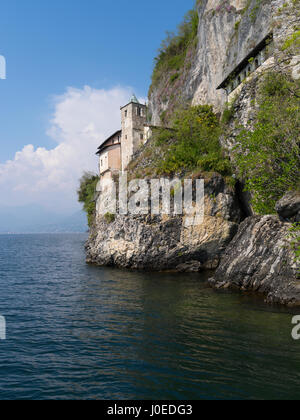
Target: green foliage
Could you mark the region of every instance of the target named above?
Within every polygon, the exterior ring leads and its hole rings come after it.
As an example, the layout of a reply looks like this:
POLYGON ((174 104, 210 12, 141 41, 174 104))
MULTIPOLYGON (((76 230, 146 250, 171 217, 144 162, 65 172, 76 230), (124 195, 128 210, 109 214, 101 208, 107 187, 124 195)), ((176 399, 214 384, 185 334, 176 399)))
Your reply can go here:
POLYGON ((231 102, 226 104, 224 111, 223 110, 222 120, 221 120, 223 124, 227 124, 231 121, 234 116, 235 110, 235 100, 231 102))
POLYGON ((237 32, 239 29, 241 22, 241 20, 240 20, 236 22, 234 26, 235 31, 237 32))
POLYGON ((235 158, 241 177, 246 180, 246 189, 252 193, 254 210, 260 214, 274 213, 276 201, 282 197, 286 191, 299 188, 300 172, 299 139, 300 127, 300 81, 295 81, 283 75, 276 73, 268 73, 260 89, 258 114, 254 130, 243 129, 237 139, 238 145, 235 150, 235 158))
MULTIPOLYGON (((158 53, 158 55, 155 59, 155 65, 152 77, 152 87, 158 84, 163 74, 170 71, 177 71, 177 78, 179 77, 179 73, 183 67, 188 49, 193 43, 197 36, 199 18, 196 8, 194 8, 187 13, 181 25, 179 26, 176 34, 172 33, 168 33, 167 38, 163 41, 158 53)), ((171 81, 175 82, 174 75, 171 81)))
POLYGON ((252 23, 256 23, 254 22, 256 21, 258 12, 262 4, 262 0, 256 0, 256 2, 250 13, 250 16, 252 23))
POLYGON ((104 216, 105 219, 108 224, 110 224, 114 222, 115 220, 115 215, 111 213, 107 212, 104 216))
POLYGON ((92 173, 85 173, 80 180, 80 186, 77 192, 78 194, 78 201, 83 203, 83 208, 87 215, 88 221, 88 225, 91 226, 94 218, 95 213, 96 205, 94 198, 95 196, 96 186, 99 180, 98 176, 92 173))
POLYGON ((289 37, 287 39, 284 43, 282 47, 283 52, 284 51, 291 50, 299 51, 300 47, 300 30, 297 30, 289 37))
POLYGON ((169 141, 171 137, 175 140, 168 148, 164 156, 158 163, 159 173, 172 174, 186 169, 191 170, 198 168, 204 171, 216 171, 224 175, 231 175, 231 168, 229 160, 223 154, 219 141, 221 130, 219 122, 211 106, 196 106, 191 107, 186 110, 178 111, 174 121, 172 132, 161 132, 161 143, 169 141))
POLYGON ((251 4, 251 0, 247 0, 247 2, 245 6, 241 11, 242 16, 243 15, 247 12, 248 12, 249 8, 251 4))
POLYGON ((179 78, 180 74, 178 73, 173 74, 170 78, 170 82, 173 83, 179 78))
POLYGON ((217 172, 225 176, 229 175, 233 172, 232 171, 231 165, 229 159, 225 158, 225 157, 221 149, 218 149, 202 156, 198 161, 198 167, 207 172, 217 172))
POLYGON ((163 124, 165 123, 167 114, 167 111, 163 111, 160 115, 160 119, 163 124))
POLYGON ((154 132, 153 134, 155 139, 155 145, 159 147, 169 143, 173 138, 173 134, 174 135, 172 130, 161 128, 157 128, 154 132))

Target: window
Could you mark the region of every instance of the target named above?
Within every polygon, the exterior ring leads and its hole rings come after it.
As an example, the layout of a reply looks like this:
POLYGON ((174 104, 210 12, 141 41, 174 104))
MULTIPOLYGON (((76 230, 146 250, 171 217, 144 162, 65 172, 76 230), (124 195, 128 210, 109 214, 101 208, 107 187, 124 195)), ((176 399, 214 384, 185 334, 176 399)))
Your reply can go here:
POLYGON ((273 35, 271 32, 264 40, 260 42, 238 66, 216 89, 226 89, 227 93, 235 89, 249 76, 254 72, 261 66, 262 66, 269 56, 268 51, 268 46, 273 39, 273 35), (232 80, 229 79, 232 77, 234 78, 233 82, 233 86, 231 86, 232 80))
POLYGON ((129 111, 125 110, 125 119, 128 115, 128 112, 129 111))

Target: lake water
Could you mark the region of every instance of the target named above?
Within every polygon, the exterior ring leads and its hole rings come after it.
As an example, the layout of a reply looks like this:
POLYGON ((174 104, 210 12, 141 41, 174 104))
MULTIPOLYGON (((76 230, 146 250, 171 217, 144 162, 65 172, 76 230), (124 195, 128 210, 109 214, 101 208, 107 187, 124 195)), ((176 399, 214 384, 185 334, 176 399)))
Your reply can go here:
POLYGON ((207 287, 204 277, 198 275, 166 274, 130 272, 85 265, 84 243, 87 235, 40 235, 0 236, 0 314, 7 318, 7 341, 0 341, 0 399, 7 399, 250 399, 300 399, 300 341, 293 341, 291 337, 292 311, 266 306, 262 299, 237 293, 215 291, 207 287))

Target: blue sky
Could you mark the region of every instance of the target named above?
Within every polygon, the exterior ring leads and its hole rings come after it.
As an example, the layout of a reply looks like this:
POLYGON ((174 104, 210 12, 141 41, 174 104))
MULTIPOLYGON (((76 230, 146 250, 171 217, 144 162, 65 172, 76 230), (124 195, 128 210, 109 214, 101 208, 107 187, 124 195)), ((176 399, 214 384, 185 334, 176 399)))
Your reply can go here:
MULTIPOLYGON (((0 168, 0 189, 7 160, 13 160, 16 152, 22 151, 25 145, 32 145, 34 149, 42 147, 49 151, 60 141, 47 134, 47 130, 54 131, 58 128, 53 126, 53 118, 57 117, 56 125, 59 127, 61 138, 65 129, 58 114, 60 105, 70 100, 70 95, 74 98, 79 92, 67 95, 68 88, 79 89, 83 97, 84 85, 96 91, 102 90, 108 91, 117 86, 123 89, 120 100, 127 94, 126 89, 135 91, 139 97, 146 97, 149 85, 154 56, 167 30, 174 30, 187 10, 193 6, 195 0, 154 0, 142 2, 137 0, 126 1, 122 0, 109 1, 95 0, 7 0, 1 3, 0 40, 0 54, 6 57, 7 65, 7 80, 0 80, 0 137, 1 141, 0 168)), ((16 190, 21 191, 23 186, 17 185, 16 190)), ((116 128, 113 121, 111 129, 116 128)), ((14 167, 15 173, 19 169, 14 167)))
POLYGON ((14 153, 27 143, 50 146, 50 141, 45 134, 51 106, 51 95, 61 94, 67 86, 80 87, 86 84, 98 88, 106 88, 117 85, 132 86, 136 89, 138 95, 145 96, 148 88, 153 61, 156 51, 167 30, 176 28, 185 12, 193 5, 193 1, 185 0, 154 0, 142 2, 137 0, 126 1, 122 0, 109 1, 93 0, 8 0, 1 3, 0 46, 0 53, 7 58, 7 80, 0 83, 0 98, 2 111, 0 115, 1 162, 13 157, 14 153))

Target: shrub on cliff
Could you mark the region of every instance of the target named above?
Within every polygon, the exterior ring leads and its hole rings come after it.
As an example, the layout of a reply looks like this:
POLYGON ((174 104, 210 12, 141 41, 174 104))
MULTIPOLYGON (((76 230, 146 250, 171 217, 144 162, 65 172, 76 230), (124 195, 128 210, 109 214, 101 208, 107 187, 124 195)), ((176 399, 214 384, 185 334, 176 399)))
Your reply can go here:
POLYGON ((83 203, 83 208, 87 215, 88 221, 88 225, 91 226, 95 213, 96 207, 95 198, 96 186, 100 178, 96 174, 86 172, 80 180, 80 186, 77 192, 78 194, 78 201, 83 203))
POLYGON ((220 123, 211 106, 199 106, 191 107, 185 110, 178 111, 174 119, 172 135, 175 140, 159 163, 159 172, 167 174, 175 173, 183 169, 190 170, 199 169, 210 172, 214 171, 226 176, 231 174, 231 167, 229 159, 224 155, 219 142, 221 131, 220 123))
POLYGON ((180 77, 180 73, 184 65, 185 59, 189 48, 197 37, 198 24, 199 20, 196 7, 186 14, 183 22, 179 25, 177 33, 168 33, 167 38, 163 41, 159 50, 158 55, 155 59, 155 64, 152 76, 152 84, 150 91, 159 83, 163 74, 174 71, 175 73, 170 76, 171 84, 180 77))
POLYGON ((286 191, 300 188, 300 157, 299 153, 300 139, 300 82, 275 72, 267 75, 261 86, 259 93, 259 108, 254 131, 243 129, 238 137, 238 144, 235 158, 240 174, 246 181, 246 189, 252 193, 254 209, 260 214, 274 213, 276 201, 282 197, 286 191))

